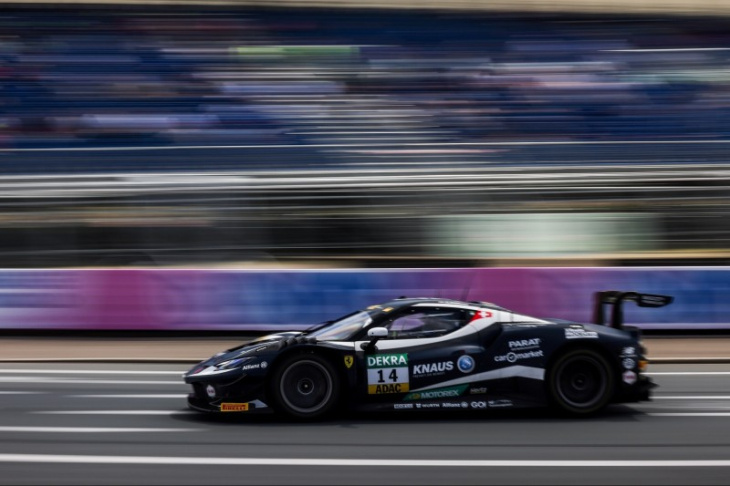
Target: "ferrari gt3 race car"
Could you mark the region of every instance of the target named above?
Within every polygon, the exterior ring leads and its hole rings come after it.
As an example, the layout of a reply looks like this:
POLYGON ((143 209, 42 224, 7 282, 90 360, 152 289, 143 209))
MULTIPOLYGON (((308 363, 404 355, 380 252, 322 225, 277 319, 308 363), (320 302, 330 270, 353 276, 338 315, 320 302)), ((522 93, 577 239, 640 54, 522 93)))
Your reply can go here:
POLYGON ((341 410, 450 411, 550 406, 571 415, 593 414, 609 404, 649 400, 653 383, 644 374, 647 363, 638 328, 623 327, 623 302, 632 301, 643 307, 660 307, 671 303, 672 297, 631 292, 607 291, 596 293, 596 324, 585 324, 526 316, 486 302, 466 302, 436 298, 400 298, 363 309, 304 332, 283 332, 265 336, 211 357, 184 374, 184 380, 194 388, 188 397, 189 408, 206 412, 277 412, 296 419, 315 420, 341 410))

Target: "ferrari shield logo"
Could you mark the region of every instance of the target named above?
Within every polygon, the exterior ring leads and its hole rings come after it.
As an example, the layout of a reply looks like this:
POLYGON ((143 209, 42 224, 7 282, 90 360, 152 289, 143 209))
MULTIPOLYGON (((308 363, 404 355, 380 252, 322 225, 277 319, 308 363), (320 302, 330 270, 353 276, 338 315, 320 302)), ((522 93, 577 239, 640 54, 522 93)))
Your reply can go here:
POLYGON ((354 360, 353 356, 349 355, 348 355, 344 357, 344 361, 345 365, 348 369, 351 368, 354 362, 354 360))

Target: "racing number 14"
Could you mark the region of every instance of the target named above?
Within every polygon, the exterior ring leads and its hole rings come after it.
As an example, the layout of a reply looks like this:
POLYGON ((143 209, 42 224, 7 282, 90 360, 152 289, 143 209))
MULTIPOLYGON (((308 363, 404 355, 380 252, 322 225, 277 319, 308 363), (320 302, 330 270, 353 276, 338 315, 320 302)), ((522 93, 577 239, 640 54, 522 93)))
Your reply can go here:
MULTIPOLYGON (((398 378, 397 371, 394 367, 388 376, 388 377, 391 381, 395 383, 398 382, 398 378)), ((381 369, 377 371, 379 376, 378 383, 385 383, 385 380, 383 374, 383 370, 381 369)))
POLYGON ((368 394, 404 393, 409 391, 409 379, 408 354, 381 354, 367 356, 367 372, 368 394))

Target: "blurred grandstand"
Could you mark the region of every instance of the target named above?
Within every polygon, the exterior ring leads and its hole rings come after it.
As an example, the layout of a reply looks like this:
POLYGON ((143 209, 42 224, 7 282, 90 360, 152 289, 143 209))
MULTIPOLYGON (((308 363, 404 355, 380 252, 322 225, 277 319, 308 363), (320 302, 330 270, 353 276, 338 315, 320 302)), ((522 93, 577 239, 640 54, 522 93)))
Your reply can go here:
POLYGON ((364 266, 603 263, 624 265, 722 263, 728 262, 728 157, 730 146, 730 20, 724 17, 503 12, 238 7, 232 6, 33 6, 0 6, 0 157, 0 264, 7 267, 307 263, 364 266))

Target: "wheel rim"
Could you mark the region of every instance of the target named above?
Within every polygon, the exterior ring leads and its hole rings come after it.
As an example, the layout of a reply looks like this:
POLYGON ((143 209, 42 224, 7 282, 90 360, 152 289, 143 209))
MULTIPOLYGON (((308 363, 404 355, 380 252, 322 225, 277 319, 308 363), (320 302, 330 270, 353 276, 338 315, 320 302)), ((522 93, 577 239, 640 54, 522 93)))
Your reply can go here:
POLYGON ((608 386, 608 377, 606 369, 601 362, 592 357, 580 356, 568 360, 561 364, 557 372, 557 390, 562 400, 569 405, 576 408, 589 408, 602 401, 608 386))
POLYGON ((327 405, 333 394, 333 378, 325 366, 318 362, 311 360, 302 360, 292 364, 283 372, 279 386, 280 394, 285 405, 293 411, 304 414, 316 413, 327 405))

